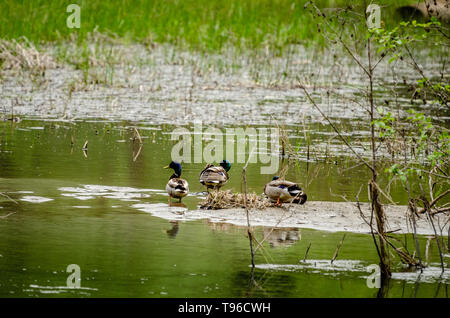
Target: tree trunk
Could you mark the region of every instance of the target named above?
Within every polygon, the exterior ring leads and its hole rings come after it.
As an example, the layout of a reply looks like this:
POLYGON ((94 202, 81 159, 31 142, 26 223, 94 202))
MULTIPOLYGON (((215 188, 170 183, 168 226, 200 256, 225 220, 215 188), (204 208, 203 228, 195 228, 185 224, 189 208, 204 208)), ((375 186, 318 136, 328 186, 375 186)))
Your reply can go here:
POLYGON ((379 256, 380 260, 381 280, 391 277, 390 262, 389 262, 387 250, 384 237, 385 235, 385 223, 386 219, 385 212, 379 198, 379 191, 373 180, 370 183, 370 190, 372 202, 372 207, 374 214, 376 218, 378 237, 379 245, 379 256))

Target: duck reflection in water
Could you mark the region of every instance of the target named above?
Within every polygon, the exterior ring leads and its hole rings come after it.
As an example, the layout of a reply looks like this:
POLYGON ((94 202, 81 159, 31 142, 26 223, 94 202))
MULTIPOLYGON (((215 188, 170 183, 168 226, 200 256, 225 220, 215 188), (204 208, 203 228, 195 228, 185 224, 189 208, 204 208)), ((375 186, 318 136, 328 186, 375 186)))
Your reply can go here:
POLYGON ((301 234, 298 228, 263 228, 263 235, 269 243, 271 247, 275 248, 276 247, 285 246, 285 247, 293 245, 297 241, 301 240, 301 234))
POLYGON ((177 236, 179 229, 179 222, 177 221, 171 221, 168 223, 170 223, 172 227, 169 229, 165 231, 168 237, 173 239, 177 236))
POLYGON ((168 205, 169 203, 169 207, 177 207, 186 208, 187 210, 187 206, 184 203, 180 202, 169 202, 168 205))

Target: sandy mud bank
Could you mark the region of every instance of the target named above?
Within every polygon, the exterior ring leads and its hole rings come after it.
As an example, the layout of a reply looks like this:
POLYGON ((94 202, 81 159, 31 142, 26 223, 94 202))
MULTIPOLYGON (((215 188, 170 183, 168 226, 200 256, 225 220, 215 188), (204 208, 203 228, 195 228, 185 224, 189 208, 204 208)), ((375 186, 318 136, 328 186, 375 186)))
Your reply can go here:
MULTIPOLYGON (((296 205, 286 204, 282 207, 272 207, 261 210, 250 210, 250 226, 255 226, 299 228, 306 228, 336 232, 343 231, 358 233, 370 233, 370 227, 364 220, 356 207, 356 203, 346 202, 309 201, 304 205, 296 205)), ((180 206, 170 206, 163 204, 137 204, 132 207, 159 217, 170 220, 186 221, 200 219, 208 219, 212 222, 229 223, 240 226, 246 226, 247 222, 245 210, 241 208, 216 210, 189 210, 180 206)), ((388 218, 387 231, 398 233, 412 233, 413 230, 407 216, 407 207, 387 205, 385 209, 388 218)), ((416 220, 418 234, 434 234, 433 229, 425 214, 416 220)), ((360 203, 366 221, 370 221, 370 205, 366 203, 360 203)), ((439 215, 435 215, 435 224, 438 224, 439 215)), ((444 224, 443 219, 439 224, 444 224)))

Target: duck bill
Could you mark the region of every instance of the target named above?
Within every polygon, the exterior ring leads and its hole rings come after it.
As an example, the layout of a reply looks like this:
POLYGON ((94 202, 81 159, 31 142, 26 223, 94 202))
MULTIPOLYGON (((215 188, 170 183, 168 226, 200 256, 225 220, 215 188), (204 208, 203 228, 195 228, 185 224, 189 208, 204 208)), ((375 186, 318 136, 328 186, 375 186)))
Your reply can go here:
POLYGON ((168 165, 163 167, 165 169, 167 169, 171 167, 168 165))

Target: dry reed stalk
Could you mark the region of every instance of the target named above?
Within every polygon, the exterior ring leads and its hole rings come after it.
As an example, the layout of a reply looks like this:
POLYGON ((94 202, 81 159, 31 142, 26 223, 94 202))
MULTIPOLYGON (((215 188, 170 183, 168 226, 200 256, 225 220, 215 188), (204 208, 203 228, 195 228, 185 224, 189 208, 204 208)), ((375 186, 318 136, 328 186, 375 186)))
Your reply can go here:
POLYGON ((277 120, 272 116, 271 116, 275 123, 280 133, 282 147, 281 152, 281 156, 284 157, 287 155, 287 157, 291 156, 295 154, 295 152, 289 140, 289 138, 286 130, 284 126, 284 124, 281 128, 277 120))
POLYGON ((88 141, 87 139, 83 146, 82 151, 85 158, 87 158, 88 142, 88 141))
POLYGON ((138 139, 140 144, 143 144, 142 139, 138 130, 135 126, 134 129, 133 143, 135 140, 137 136, 137 140, 138 139))
POLYGON ((286 176, 289 169, 289 162, 284 160, 286 159, 283 157, 282 156, 281 164, 281 168, 279 170, 278 175, 280 179, 285 179, 286 176))
POLYGON ((133 162, 135 162, 139 156, 141 152, 142 148, 142 146, 144 145, 140 144, 139 148, 135 156, 133 151, 133 156, 134 154, 133 158, 133 162))
POLYGON ((9 40, 0 39, 0 59, 3 63, 3 68, 22 71, 25 70, 37 75, 44 73, 47 69, 56 67, 57 65, 53 58, 45 53, 39 52, 35 46, 26 37, 22 37, 20 41, 15 40, 7 41, 9 40))

